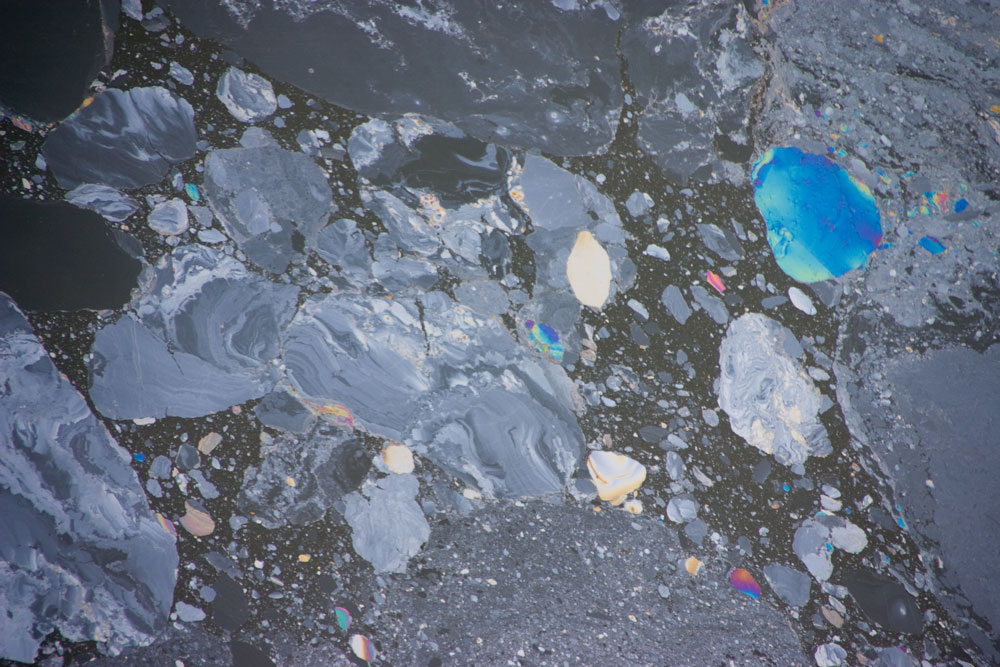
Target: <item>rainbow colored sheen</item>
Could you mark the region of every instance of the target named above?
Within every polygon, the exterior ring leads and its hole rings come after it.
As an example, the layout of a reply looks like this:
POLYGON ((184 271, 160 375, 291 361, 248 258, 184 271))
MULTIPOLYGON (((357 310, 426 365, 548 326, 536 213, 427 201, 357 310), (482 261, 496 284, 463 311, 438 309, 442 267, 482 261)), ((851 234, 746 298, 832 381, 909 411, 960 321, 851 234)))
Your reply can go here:
POLYGON ((525 327, 528 333, 529 340, 534 346, 536 351, 541 354, 545 354, 557 360, 562 358, 565 350, 559 340, 559 334, 553 328, 546 324, 534 321, 529 319, 525 321, 525 327))
POLYGON ((932 236, 924 236, 918 241, 919 245, 933 255, 943 252, 947 248, 938 239, 932 236))
POLYGON ((706 275, 706 281, 714 288, 720 293, 725 293, 726 287, 722 280, 721 276, 709 270, 706 275))
POLYGON ((175 537, 177 536, 177 532, 175 526, 170 520, 159 513, 157 513, 156 516, 158 522, 161 527, 170 534, 175 537))
POLYGON ((349 628, 351 623, 351 614, 346 608, 337 606, 335 609, 335 617, 337 625, 341 630, 346 632, 349 628))
POLYGON ((356 657, 366 662, 372 662, 375 658, 375 650, 374 645, 371 640, 364 636, 359 634, 355 634, 350 637, 349 644, 356 657))
POLYGON ((738 590, 756 600, 760 598, 761 592, 760 586, 746 569, 737 568, 731 571, 730 578, 731 584, 738 590))
POLYGON ((882 236, 880 217, 873 194, 868 187, 825 156, 807 153, 793 147, 770 148, 754 165, 751 173, 755 202, 767 226, 767 238, 779 267, 794 279, 808 284, 840 276, 863 265, 869 255, 880 243, 882 236))

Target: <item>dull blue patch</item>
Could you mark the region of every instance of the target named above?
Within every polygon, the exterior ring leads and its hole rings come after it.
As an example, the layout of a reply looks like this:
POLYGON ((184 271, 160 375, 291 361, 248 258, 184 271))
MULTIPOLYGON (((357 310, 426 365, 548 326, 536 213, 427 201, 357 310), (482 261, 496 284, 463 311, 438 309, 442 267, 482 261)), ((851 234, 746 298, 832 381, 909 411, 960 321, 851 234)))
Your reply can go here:
POLYGON ((751 177, 755 192, 755 202, 767 225, 767 237, 777 263, 784 272, 798 281, 812 283, 836 277, 861 266, 881 241, 882 231, 879 212, 870 189, 838 165, 821 155, 810 154, 793 147, 769 149, 753 167, 751 177))

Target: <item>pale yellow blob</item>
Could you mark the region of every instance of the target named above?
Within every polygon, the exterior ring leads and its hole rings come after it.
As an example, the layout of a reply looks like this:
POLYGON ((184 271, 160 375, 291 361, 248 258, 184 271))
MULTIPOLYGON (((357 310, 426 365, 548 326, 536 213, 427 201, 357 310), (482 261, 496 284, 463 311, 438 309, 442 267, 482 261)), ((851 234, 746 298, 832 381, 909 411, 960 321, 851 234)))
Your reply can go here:
POLYGON ((389 471, 396 474, 405 474, 412 473, 415 467, 413 455, 409 448, 402 444, 389 444, 384 447, 381 454, 382 459, 389 471))
POLYGON ((643 509, 642 503, 637 499, 633 498, 624 502, 623 508, 627 511, 633 514, 637 515, 642 513, 643 509))
POLYGON ((602 308, 610 295, 611 269, 610 259, 606 251, 589 231, 580 231, 567 261, 566 274, 575 296, 582 304, 597 309, 602 308))
POLYGON ((624 500, 626 495, 639 487, 645 479, 646 473, 645 467, 636 461, 622 454, 605 451, 593 451, 588 458, 588 470, 602 500, 609 501, 616 505, 621 504, 624 500))

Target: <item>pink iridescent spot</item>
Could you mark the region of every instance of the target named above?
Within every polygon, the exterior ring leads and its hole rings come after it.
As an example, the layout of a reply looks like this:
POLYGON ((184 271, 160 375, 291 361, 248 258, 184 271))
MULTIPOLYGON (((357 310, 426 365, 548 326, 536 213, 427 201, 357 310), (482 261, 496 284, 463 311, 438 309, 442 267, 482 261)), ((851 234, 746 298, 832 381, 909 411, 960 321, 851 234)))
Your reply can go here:
POLYGON ((730 580, 733 586, 741 592, 755 599, 759 599, 761 592, 760 586, 746 569, 738 568, 732 571, 730 575, 730 580))
POLYGON ((706 277, 707 282, 713 287, 720 293, 725 293, 726 287, 719 275, 711 271, 708 271, 706 277))

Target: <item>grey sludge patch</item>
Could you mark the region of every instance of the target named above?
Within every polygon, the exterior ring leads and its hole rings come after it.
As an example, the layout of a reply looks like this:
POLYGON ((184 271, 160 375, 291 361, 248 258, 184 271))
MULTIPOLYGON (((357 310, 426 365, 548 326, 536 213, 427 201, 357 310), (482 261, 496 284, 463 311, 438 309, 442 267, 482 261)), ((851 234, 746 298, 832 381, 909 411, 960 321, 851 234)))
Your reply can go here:
POLYGON ((171 604, 178 560, 174 537, 161 527, 150 510, 127 453, 115 443, 73 386, 58 372, 22 314, 7 296, 0 292, 0 377, 4 377, 4 391, 0 395, 0 620, 0 657, 30 663, 45 636, 56 629, 69 641, 101 640, 101 649, 114 654, 129 645, 150 643, 165 623, 171 604))

